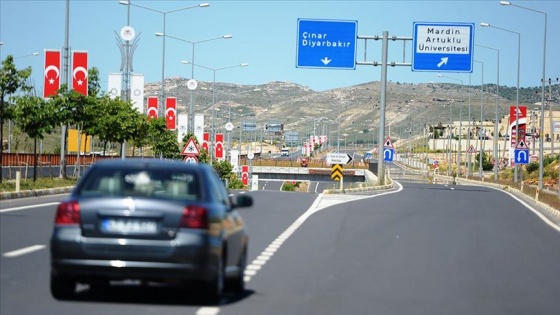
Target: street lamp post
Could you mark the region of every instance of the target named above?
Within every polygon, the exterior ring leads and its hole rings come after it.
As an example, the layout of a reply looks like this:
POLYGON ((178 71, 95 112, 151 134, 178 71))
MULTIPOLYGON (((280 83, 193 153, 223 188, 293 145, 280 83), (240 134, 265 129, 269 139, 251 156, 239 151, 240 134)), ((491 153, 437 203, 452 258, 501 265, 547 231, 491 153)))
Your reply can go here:
POLYGON ((482 136, 483 124, 483 110, 484 88, 484 63, 480 61, 474 60, 476 63, 480 63, 481 65, 481 93, 480 116, 480 129, 478 135, 477 133, 478 140, 480 140, 479 164, 479 175, 481 179, 482 181, 483 179, 483 162, 484 144, 483 140, 485 140, 485 134, 483 135, 482 136))
POLYGON ((498 168, 499 164, 498 153, 498 118, 499 96, 499 87, 500 57, 500 53, 499 49, 487 46, 477 44, 476 46, 496 51, 497 55, 497 78, 496 95, 495 116, 494 131, 493 144, 494 166, 493 165, 494 171, 494 180, 498 180, 498 168))
MULTIPOLYGON (((544 126, 544 113, 545 91, 545 86, 546 54, 546 49, 547 27, 547 13, 545 12, 526 7, 513 4, 508 1, 500 1, 500 4, 506 6, 512 6, 531 11, 545 15, 544 16, 544 32, 543 51, 542 74, 541 104, 541 113, 540 120, 541 128, 545 127, 544 126)), ((539 180, 538 187, 540 191, 543 187, 543 170, 544 166, 543 159, 544 144, 542 134, 539 138, 540 151, 539 152, 539 180)))
MULTIPOLYGON (((220 68, 215 68, 207 67, 202 65, 194 64, 193 65, 209 70, 213 71, 212 94, 212 120, 211 124, 212 124, 209 149, 211 148, 209 153, 210 155, 210 164, 213 160, 213 151, 215 132, 214 116, 215 104, 215 90, 216 76, 216 72, 222 70, 238 67, 243 67, 248 66, 248 63, 239 64, 220 68)), ((181 61, 181 63, 186 64, 190 64, 190 61, 181 61)))
MULTIPOLYGON (((207 3, 203 3, 196 5, 165 11, 160 10, 145 6, 136 4, 134 4, 130 1, 119 1, 120 4, 142 8, 150 11, 159 13, 163 15, 163 35, 166 31, 166 18, 167 14, 171 13, 199 7, 207 7, 211 4, 207 3)), ((162 117, 164 114, 164 106, 163 106, 165 99, 165 47, 165 38, 164 36, 162 46, 162 60, 161 81, 160 104, 159 117, 162 117)))
MULTIPOLYGON (((461 158, 462 150, 461 152, 462 132, 462 101, 460 106, 459 121, 459 133, 458 152, 458 156, 457 160, 458 168, 458 175, 460 175, 461 169, 461 158)), ((463 84, 463 80, 439 74, 438 73, 438 77, 443 77, 454 80, 460 82, 462 88, 463 84)), ((451 161, 450 163, 450 168, 451 166, 451 161)), ((453 123, 452 120, 451 123, 453 123)))
MULTIPOLYGON (((169 35, 164 32, 162 33, 158 32, 154 35, 165 38, 168 37, 176 40, 188 43, 192 45, 191 66, 191 79, 194 79, 194 67, 195 45, 199 43, 206 42, 214 40, 223 39, 229 39, 233 37, 232 35, 225 35, 206 39, 197 41, 191 41, 169 35)), ((188 130, 194 133, 194 128, 193 124, 194 122, 193 117, 194 95, 194 90, 191 90, 190 93, 189 119, 188 130)))
MULTIPOLYGON (((520 86, 519 88, 520 80, 520 57, 521 37, 521 33, 517 32, 507 29, 495 26, 488 23, 481 23, 481 26, 485 27, 489 27, 497 29, 516 34, 518 35, 518 41, 517 64, 517 76, 516 99, 516 110, 515 125, 516 135, 515 144, 517 145, 519 138, 519 121, 518 117, 519 109, 519 96, 520 86)), ((514 167, 514 182, 518 182, 518 168, 516 164, 514 167)), ((498 53, 498 59, 499 57, 499 51, 498 53)))

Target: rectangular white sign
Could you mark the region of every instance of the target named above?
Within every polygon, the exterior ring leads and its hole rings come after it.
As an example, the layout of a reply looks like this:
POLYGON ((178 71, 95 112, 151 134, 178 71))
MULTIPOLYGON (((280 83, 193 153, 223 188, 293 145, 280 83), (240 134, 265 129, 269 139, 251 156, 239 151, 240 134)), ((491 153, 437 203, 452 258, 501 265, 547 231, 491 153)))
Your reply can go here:
POLYGON ((230 153, 230 163, 233 167, 232 172, 235 173, 239 172, 240 168, 239 167, 239 150, 231 150, 230 153))
POLYGON ((203 139, 204 129, 204 115, 202 114, 195 114, 194 119, 194 134, 200 143, 202 143, 203 139))
POLYGON ((553 131, 555 133, 560 133, 560 121, 554 121, 553 124, 554 124, 553 131))
POLYGON ((188 114, 187 114, 182 113, 178 115, 178 127, 177 125, 178 130, 177 137, 177 141, 178 143, 182 143, 183 137, 187 135, 188 131, 188 114))
POLYGON ((114 99, 118 97, 120 98, 122 97, 121 93, 122 89, 122 74, 120 73, 110 73, 108 76, 108 92, 111 99, 114 99))
POLYGON ((141 113, 147 113, 144 109, 144 74, 132 74, 131 77, 131 95, 130 95, 133 106, 135 108, 141 113))

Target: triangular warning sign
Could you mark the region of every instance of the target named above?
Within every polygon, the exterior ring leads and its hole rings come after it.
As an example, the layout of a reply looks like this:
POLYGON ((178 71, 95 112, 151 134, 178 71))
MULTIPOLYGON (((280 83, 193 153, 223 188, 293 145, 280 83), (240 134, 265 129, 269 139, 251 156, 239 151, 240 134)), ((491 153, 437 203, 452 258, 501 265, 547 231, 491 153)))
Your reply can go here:
POLYGON ((525 141, 521 140, 521 142, 520 140, 515 148, 516 149, 528 149, 528 148, 525 143, 525 141))
POLYGON ((197 146, 195 141, 194 138, 191 137, 181 152, 181 155, 195 156, 199 156, 200 154, 200 152, 198 146, 197 146))
POLYGON ((390 137, 387 137, 384 143, 384 147, 394 148, 393 147, 393 145, 391 140, 390 137))

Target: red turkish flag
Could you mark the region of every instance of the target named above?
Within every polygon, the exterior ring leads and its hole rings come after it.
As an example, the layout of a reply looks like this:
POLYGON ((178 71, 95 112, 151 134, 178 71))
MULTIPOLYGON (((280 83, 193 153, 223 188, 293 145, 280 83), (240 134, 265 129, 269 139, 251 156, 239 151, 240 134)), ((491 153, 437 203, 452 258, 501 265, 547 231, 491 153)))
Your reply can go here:
POLYGON ((44 98, 48 98, 56 94, 60 86, 60 74, 61 58, 61 54, 60 50, 45 50, 45 57, 44 80, 44 98))
POLYGON ((223 143, 224 135, 220 133, 217 133, 215 136, 215 158, 218 159, 224 159, 223 143))
POLYGON ((203 136, 202 148, 208 152, 209 152, 209 133, 204 131, 203 136))
POLYGON ((175 130, 176 128, 176 98, 172 97, 168 97, 167 99, 166 97, 166 117, 167 129, 171 130, 175 130))
POLYGON ((89 95, 88 94, 88 55, 87 51, 72 51, 72 88, 77 92, 85 96, 89 95))
POLYGON ((150 96, 152 97, 148 97, 148 103, 147 110, 148 120, 153 118, 157 118, 158 116, 158 98, 154 96, 150 96))

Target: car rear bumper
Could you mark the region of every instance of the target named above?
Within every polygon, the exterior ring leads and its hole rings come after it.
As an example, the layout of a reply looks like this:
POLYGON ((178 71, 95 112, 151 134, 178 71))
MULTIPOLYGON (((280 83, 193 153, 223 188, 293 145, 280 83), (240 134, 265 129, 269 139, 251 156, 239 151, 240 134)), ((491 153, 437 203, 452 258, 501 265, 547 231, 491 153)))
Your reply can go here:
POLYGON ((193 280, 209 280, 214 278, 217 272, 216 267, 218 263, 177 263, 134 261, 112 260, 60 259, 51 259, 51 269, 54 274, 68 276, 81 280, 96 279, 101 278, 111 280, 138 279, 149 281, 174 281, 193 280))
POLYGON ((177 234, 173 240, 155 240, 115 238, 99 238, 83 237, 69 231, 56 230, 50 243, 51 265, 53 273, 78 278, 104 278, 117 280, 124 279, 139 279, 156 281, 202 279, 212 279, 217 272, 216 268, 221 257, 221 240, 206 234, 177 234))

